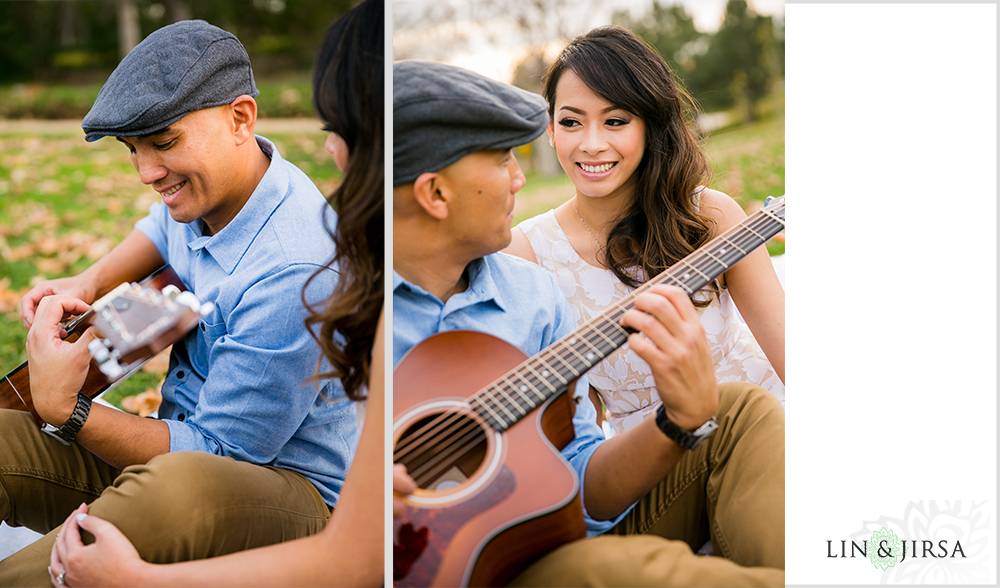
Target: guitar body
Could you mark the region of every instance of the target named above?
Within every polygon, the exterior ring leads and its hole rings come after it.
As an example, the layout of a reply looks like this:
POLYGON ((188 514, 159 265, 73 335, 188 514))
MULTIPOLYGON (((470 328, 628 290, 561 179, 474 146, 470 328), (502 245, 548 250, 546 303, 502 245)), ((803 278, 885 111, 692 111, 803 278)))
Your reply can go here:
MULTIPOLYGON (((24 362, 0 380, 0 409, 10 409, 30 412, 41 427, 44 423, 34 407, 31 396, 29 368, 28 363, 24 362)), ((90 366, 83 386, 80 392, 94 399, 108 390, 114 385, 101 371, 95 361, 91 359, 90 366)), ((174 270, 169 266, 164 266, 143 280, 143 285, 161 290, 167 286, 173 286, 182 291, 187 290, 174 270)), ((167 337, 162 336, 144 346, 141 352, 130 357, 130 361, 140 360, 144 361, 149 359, 183 336, 187 332, 174 329, 167 337)), ((71 321, 67 326, 68 341, 75 341, 86 329, 90 324, 89 317, 81 315, 80 320, 71 321)))
POLYGON ((565 543, 585 536, 579 480, 558 451, 573 439, 573 400, 570 394, 560 393, 501 433, 493 430, 468 405, 466 399, 527 359, 520 350, 490 335, 468 331, 451 331, 435 335, 412 349, 394 370, 393 439, 398 462, 406 463, 419 488, 407 501, 407 509, 394 523, 394 585, 399 586, 503 586, 536 558, 565 543), (446 442, 436 445, 429 435, 436 425, 450 435, 459 428, 464 438, 477 438, 461 446, 470 450, 457 456, 446 442), (403 451, 399 442, 415 437, 421 442, 423 453, 403 451), (444 411, 460 413, 441 422, 444 411))
POLYGON ((405 500, 408 506, 402 516, 394 522, 394 581, 397 586, 503 586, 532 561, 560 545, 585 536, 578 478, 557 451, 573 439, 573 400, 566 387, 627 341, 629 331, 621 326, 622 316, 633 306, 636 298, 658 284, 671 284, 693 295, 784 228, 784 197, 780 197, 708 242, 607 309, 531 358, 505 342, 485 334, 454 330, 432 336, 412 349, 394 371, 393 461, 405 465, 419 488, 405 500))

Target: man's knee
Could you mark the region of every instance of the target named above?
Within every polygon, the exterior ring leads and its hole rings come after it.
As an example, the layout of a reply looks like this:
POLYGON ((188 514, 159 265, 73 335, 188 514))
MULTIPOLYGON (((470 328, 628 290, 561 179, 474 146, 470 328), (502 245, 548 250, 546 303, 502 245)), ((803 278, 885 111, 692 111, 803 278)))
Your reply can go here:
POLYGON ((287 471, 255 465, 201 452, 179 452, 161 455, 140 466, 131 466, 91 505, 90 512, 115 524, 133 543, 145 560, 162 563, 209 557, 266 545, 315 533, 323 528, 330 513, 319 494, 304 477, 287 471))
POLYGON ((40 432, 37 425, 29 413, 14 410, 0 409, 0 431, 4 431, 0 438, 0 466, 8 465, 24 453, 24 444, 27 438, 40 432))
POLYGON ((720 586, 781 586, 785 583, 782 571, 757 568, 744 568, 722 558, 696 556, 685 543, 651 536, 634 535, 625 537, 604 536, 572 542, 550 553, 531 566, 512 582, 512 586, 720 586))
POLYGON ((728 382, 719 385, 720 403, 719 401, 718 417, 720 421, 727 415, 732 414, 742 419, 754 419, 763 418, 771 420, 778 419, 784 422, 784 409, 779 401, 769 392, 765 389, 755 385, 743 382, 728 382))
POLYGON ((233 482, 227 478, 226 468, 236 461, 231 459, 202 452, 178 452, 163 454, 155 457, 145 464, 128 467, 102 495, 100 500, 94 504, 93 514, 113 520, 129 513, 144 513, 146 517, 160 516, 171 519, 177 516, 190 517, 193 513, 209 511, 215 508, 216 504, 227 501, 228 487, 233 482))
POLYGON ((231 518, 244 516, 245 512, 269 508, 278 503, 290 516, 318 518, 324 524, 329 511, 318 492, 304 477, 293 472, 248 463, 203 452, 176 452, 157 456, 144 465, 127 467, 95 504, 93 514, 113 520, 120 517, 161 518, 167 526, 175 520, 222 522, 231 518))

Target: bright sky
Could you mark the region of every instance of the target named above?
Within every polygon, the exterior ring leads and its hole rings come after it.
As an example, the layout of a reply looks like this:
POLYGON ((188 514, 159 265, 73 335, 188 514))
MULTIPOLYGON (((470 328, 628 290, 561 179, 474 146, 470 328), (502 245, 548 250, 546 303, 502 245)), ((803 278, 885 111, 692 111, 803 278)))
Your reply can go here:
MULTIPOLYGON (((437 59, 470 69, 499 80, 510 81, 515 65, 530 53, 531 44, 518 33, 518 28, 511 22, 498 19, 487 24, 470 20, 465 0, 393 0, 394 33, 393 42, 398 51, 417 58, 437 59), (411 21, 414 14, 421 14, 430 7, 453 7, 454 20, 420 24, 419 28, 400 29, 400 25, 411 21), (448 44, 439 40, 452 38, 456 35, 466 35, 469 41, 450 51, 443 49, 448 44), (426 46, 432 46, 433 54, 424 52, 426 46), (509 30, 511 35, 498 34, 509 30)), ((652 0, 604 0, 590 3, 581 2, 581 11, 564 17, 561 23, 572 35, 581 34, 594 27, 611 22, 612 12, 628 9, 634 18, 647 13, 652 5, 652 0)), ((707 32, 715 31, 721 22, 727 0, 661 0, 662 6, 680 2, 692 16, 698 29, 707 32)), ((758 14, 784 17, 784 0, 749 0, 758 14)), ((553 31, 547 50, 553 53, 558 51, 563 43, 553 31)))

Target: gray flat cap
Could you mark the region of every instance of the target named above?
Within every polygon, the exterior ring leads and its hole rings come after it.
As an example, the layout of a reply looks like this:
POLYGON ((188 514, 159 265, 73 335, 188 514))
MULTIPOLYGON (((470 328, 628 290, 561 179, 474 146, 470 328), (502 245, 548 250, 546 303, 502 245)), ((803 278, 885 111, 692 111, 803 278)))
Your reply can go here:
POLYGON ((545 102, 542 97, 461 68, 440 63, 423 61, 400 61, 393 64, 393 186, 412 183, 422 173, 438 171, 471 153, 485 150, 508 149, 529 143, 543 132, 549 121, 545 102))
POLYGON ((177 22, 153 32, 125 57, 107 80, 82 125, 87 141, 94 141, 104 136, 141 136, 159 132, 192 111, 230 103, 241 95, 258 96, 259 92, 255 85, 248 54, 237 38, 230 33, 201 20, 177 22))

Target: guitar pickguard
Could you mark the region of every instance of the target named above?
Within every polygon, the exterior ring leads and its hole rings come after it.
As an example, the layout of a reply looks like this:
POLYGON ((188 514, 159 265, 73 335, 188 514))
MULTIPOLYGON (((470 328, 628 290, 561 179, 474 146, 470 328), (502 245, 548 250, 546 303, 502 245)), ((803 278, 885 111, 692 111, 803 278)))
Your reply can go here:
POLYGON ((401 518, 394 522, 393 569, 394 582, 406 579, 406 585, 429 586, 452 539, 462 526, 479 513, 503 501, 513 493, 516 487, 516 481, 511 471, 505 465, 490 485, 471 499, 446 508, 426 509, 409 507, 401 518), (433 538, 429 533, 433 527, 433 538))

